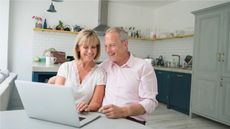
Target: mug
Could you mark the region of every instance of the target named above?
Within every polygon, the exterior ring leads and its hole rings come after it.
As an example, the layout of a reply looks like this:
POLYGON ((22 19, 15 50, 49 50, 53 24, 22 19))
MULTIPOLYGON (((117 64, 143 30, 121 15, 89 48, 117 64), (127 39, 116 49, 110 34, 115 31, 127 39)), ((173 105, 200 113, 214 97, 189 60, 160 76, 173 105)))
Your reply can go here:
POLYGON ((46 57, 46 65, 51 65, 55 63, 56 61, 56 57, 46 57))

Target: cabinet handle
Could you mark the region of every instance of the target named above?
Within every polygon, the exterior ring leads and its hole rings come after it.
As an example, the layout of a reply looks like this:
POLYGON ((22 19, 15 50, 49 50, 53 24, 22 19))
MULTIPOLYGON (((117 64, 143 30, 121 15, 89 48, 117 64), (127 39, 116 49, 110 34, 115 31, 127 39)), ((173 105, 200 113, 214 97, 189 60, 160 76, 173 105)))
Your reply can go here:
POLYGON ((223 87, 223 78, 221 76, 220 81, 220 87, 223 87))
POLYGON ((177 77, 181 78, 182 76, 183 78, 183 75, 177 74, 177 77))
POLYGON ((221 53, 218 53, 217 58, 218 62, 221 62, 221 53))
POLYGON ((223 55, 221 57, 221 61, 224 62, 224 53, 220 54, 223 55))

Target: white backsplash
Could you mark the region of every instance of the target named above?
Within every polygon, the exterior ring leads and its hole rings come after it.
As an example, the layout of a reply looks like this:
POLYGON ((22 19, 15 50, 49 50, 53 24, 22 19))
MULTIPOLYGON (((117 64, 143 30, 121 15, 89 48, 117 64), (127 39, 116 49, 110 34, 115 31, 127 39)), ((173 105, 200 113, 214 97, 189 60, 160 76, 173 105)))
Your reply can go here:
POLYGON ((58 51, 61 51, 66 52, 66 55, 73 55, 72 48, 73 48, 76 36, 77 35, 72 34, 60 33, 42 32, 40 32, 34 31, 33 40, 33 47, 32 45, 33 51, 32 50, 33 56, 42 56, 43 52, 47 49, 50 48, 54 48, 58 51))
POLYGON ((154 41, 153 45, 153 49, 152 54, 153 58, 158 58, 161 54, 164 58, 164 60, 168 61, 172 61, 174 57, 171 55, 174 54, 180 55, 181 59, 181 61, 180 63, 182 64, 184 59, 186 56, 187 55, 192 55, 193 53, 193 37, 188 37, 190 38, 182 38, 166 40, 162 40, 154 41))
MULTIPOLYGON (((144 58, 148 56, 155 58, 159 57, 161 55, 163 56, 165 60, 170 61, 173 59, 172 54, 177 54, 181 56, 181 63, 184 63, 182 62, 186 55, 192 55, 193 51, 193 38, 183 38, 181 39, 176 39, 164 40, 152 41, 136 40, 130 39, 129 42, 129 49, 132 53, 133 54, 138 57, 144 58)), ((73 55, 72 49, 75 41, 76 35, 72 34, 60 33, 40 32, 34 31, 33 36, 33 57, 36 56, 41 56, 46 49, 50 48, 54 48, 59 51, 62 51, 66 52, 66 55, 73 55)), ((107 56, 104 49, 104 37, 100 36, 101 44, 101 54, 100 61, 104 60, 107 56)))

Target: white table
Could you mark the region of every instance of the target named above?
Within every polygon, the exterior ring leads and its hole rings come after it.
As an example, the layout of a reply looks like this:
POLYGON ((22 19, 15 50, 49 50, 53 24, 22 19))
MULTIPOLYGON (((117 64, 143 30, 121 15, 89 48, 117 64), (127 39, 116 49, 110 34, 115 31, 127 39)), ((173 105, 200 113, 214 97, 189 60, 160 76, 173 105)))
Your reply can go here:
MULTIPOLYGON (((0 129, 77 129, 74 127, 69 126, 53 123, 44 121, 30 118, 27 116, 24 110, 15 110, 11 111, 4 111, 0 112, 0 129)), ((83 129, 150 129, 150 127, 145 126, 135 122, 129 121, 131 120, 121 119, 108 119, 107 117, 103 116, 98 119, 80 128, 83 129)))

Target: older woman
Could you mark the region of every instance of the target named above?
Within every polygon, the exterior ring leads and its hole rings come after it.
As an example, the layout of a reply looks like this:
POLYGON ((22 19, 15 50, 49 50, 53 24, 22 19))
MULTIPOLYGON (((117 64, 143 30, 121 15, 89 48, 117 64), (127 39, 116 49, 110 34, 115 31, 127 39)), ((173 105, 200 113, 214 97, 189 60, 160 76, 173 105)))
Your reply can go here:
POLYGON ((73 91, 74 97, 76 101, 76 108, 80 111, 97 111, 101 106, 103 100, 105 87, 105 75, 103 71, 96 65, 95 60, 99 59, 100 51, 100 41, 98 37, 94 31, 89 29, 84 29, 77 36, 74 48, 74 58, 76 59, 70 62, 66 62, 61 65, 55 78, 55 84, 60 85, 69 86, 73 88, 73 91))

